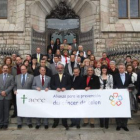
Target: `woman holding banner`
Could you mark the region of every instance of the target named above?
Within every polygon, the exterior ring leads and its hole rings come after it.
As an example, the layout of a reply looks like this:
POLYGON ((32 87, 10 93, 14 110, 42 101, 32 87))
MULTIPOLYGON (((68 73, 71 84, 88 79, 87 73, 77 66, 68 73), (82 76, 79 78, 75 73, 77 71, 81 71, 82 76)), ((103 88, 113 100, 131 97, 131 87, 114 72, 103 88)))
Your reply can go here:
MULTIPOLYGON (((100 83, 100 89, 113 89, 113 79, 112 75, 108 74, 108 67, 106 65, 102 65, 101 70, 101 76, 99 77, 100 83)), ((103 128, 105 126, 106 129, 108 129, 109 123, 109 118, 100 118, 100 127, 103 128)))

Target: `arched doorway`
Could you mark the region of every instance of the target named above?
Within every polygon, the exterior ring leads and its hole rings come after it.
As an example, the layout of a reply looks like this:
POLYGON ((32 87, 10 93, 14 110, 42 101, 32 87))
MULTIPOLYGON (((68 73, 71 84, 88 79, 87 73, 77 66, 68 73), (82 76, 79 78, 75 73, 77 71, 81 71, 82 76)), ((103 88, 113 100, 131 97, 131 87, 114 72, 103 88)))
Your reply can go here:
POLYGON ((78 41, 79 39, 80 23, 80 19, 78 15, 76 15, 74 11, 67 6, 65 2, 60 2, 58 6, 46 17, 46 33, 48 41, 46 42, 50 43, 51 40, 54 40, 55 43, 56 38, 60 38, 60 40, 62 43, 64 39, 67 39, 68 44, 72 44, 73 43, 73 39, 76 38, 78 41))
MULTIPOLYGON (((93 47, 95 44, 93 34, 94 36, 93 28, 94 18, 95 18, 93 14, 95 10, 91 10, 93 5, 88 2, 86 1, 88 0, 82 0, 83 2, 81 3, 80 4, 81 0, 78 0, 77 1, 75 6, 70 5, 67 1, 68 0, 59 1, 55 9, 50 11, 49 15, 47 12, 49 9, 44 12, 44 8, 42 9, 43 4, 42 1, 44 0, 39 0, 41 1, 35 2, 31 9, 32 15, 32 38, 31 42, 32 46, 31 53, 35 53, 36 48, 39 47, 41 48, 41 53, 46 54, 47 52, 47 45, 50 44, 50 40, 56 40, 56 38, 60 38, 61 42, 66 38, 67 39, 69 44, 71 44, 74 37, 75 38, 76 38, 78 43, 83 46, 85 51, 90 50, 94 53, 94 47, 93 47), (79 7, 78 10, 76 8, 79 4, 82 5, 81 9, 81 11, 79 7), (37 9, 39 10, 34 10, 34 6, 37 9), (41 15, 42 17, 39 16, 41 15)), ((49 0, 45 0, 46 2, 49 0)))

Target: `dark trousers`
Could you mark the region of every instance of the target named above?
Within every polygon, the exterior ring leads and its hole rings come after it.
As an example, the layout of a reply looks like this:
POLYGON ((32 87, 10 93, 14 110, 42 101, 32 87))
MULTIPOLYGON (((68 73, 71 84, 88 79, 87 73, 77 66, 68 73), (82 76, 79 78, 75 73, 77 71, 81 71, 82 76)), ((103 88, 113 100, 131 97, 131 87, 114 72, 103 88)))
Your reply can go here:
POLYGON ((17 111, 16 98, 16 94, 15 96, 14 92, 12 92, 13 98, 13 102, 14 110, 13 114, 17 116, 17 111))
POLYGON ((8 100, 2 99, 4 100, 0 100, 0 126, 4 125, 8 125, 9 123, 9 116, 10 104, 10 100, 8 100))
POLYGON ((71 119, 72 124, 76 125, 80 125, 80 119, 76 118, 77 119, 71 119))
POLYGON ((127 127, 128 118, 118 118, 116 119, 117 127, 127 127))
MULTIPOLYGON (((62 124, 64 127, 68 127, 67 120, 68 119, 62 119, 62 124)), ((54 119, 54 124, 58 125, 59 123, 59 119, 54 119)))
POLYGON ((103 126, 108 127, 109 125, 109 118, 100 118, 100 127, 105 127, 103 126))

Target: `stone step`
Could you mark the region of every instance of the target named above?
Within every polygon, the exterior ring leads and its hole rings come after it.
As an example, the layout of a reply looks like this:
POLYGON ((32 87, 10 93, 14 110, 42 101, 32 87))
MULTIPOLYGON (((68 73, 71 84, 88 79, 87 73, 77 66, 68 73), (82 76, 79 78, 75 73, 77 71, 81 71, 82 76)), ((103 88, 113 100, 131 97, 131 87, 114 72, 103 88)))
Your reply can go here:
MULTIPOLYGON (((132 116, 132 118, 128 120, 128 124, 132 125, 135 124, 139 124, 140 122, 140 111, 136 112, 138 113, 133 113, 132 116)), ((12 124, 16 124, 17 123, 17 119, 15 118, 9 118, 9 123, 12 124)), ((116 123, 114 118, 111 118, 110 121, 110 125, 112 125, 116 124, 116 123)), ((97 125, 99 124, 99 119, 95 118, 97 119, 94 119, 94 124, 97 125)), ((49 124, 52 125, 53 123, 53 119, 49 119, 49 124)), ((33 117, 32 122, 34 125, 36 122, 36 121, 33 117)), ((69 118, 68 120, 68 124, 71 124, 71 122, 69 118)), ((26 121, 24 118, 23 121, 24 125, 26 122, 26 121)), ((13 110, 12 111, 11 109, 10 114, 12 114, 13 110)), ((83 121, 81 118, 81 123, 82 125, 83 121)), ((60 124, 61 126, 61 122, 60 120, 60 124)))

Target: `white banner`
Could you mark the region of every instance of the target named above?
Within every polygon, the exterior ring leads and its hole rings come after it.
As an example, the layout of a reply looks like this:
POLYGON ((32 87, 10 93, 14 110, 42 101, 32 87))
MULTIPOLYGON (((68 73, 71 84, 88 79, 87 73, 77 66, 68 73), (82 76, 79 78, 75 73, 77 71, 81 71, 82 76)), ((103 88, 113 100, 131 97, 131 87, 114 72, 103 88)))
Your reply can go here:
POLYGON ((51 90, 47 92, 43 91, 29 90, 18 90, 17 93, 17 102, 18 116, 22 117, 26 117, 51 118, 131 118, 130 107, 129 92, 125 89, 112 89, 110 90, 91 90, 87 91, 81 90, 77 90, 71 91, 71 90, 63 92, 59 92, 52 90, 51 90))

